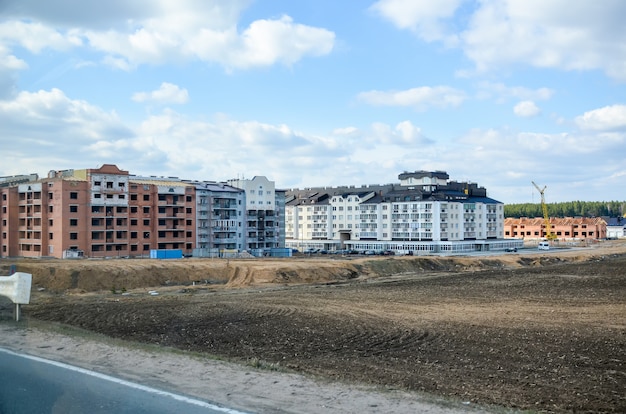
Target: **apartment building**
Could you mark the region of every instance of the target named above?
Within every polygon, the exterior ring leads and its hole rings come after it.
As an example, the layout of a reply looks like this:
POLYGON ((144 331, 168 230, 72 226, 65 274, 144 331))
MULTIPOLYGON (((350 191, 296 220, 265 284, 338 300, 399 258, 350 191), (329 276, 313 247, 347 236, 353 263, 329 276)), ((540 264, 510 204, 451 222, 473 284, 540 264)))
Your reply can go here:
POLYGON ((245 240, 245 191, 223 183, 211 182, 194 182, 197 203, 196 210, 197 229, 196 248, 194 255, 203 256, 209 256, 218 255, 221 250, 235 250, 240 251, 246 249, 245 240))
POLYGON ((505 249, 519 242, 503 240, 504 209, 502 203, 488 197, 485 189, 474 183, 450 181, 447 173, 442 171, 418 171, 401 173, 397 184, 292 189, 287 191, 285 212, 286 222, 286 246, 299 249, 317 249, 332 250, 343 249, 366 250, 390 250, 400 253, 489 250, 505 249))
POLYGON ((231 186, 243 190, 245 199, 245 216, 244 231, 246 242, 246 251, 261 251, 273 248, 284 247, 284 235, 281 231, 284 227, 284 192, 275 188, 275 183, 262 176, 256 176, 251 179, 233 179, 226 182, 231 186))
POLYGON ((31 257, 148 257, 152 249, 180 249, 187 255, 213 256, 225 251, 247 251, 256 255, 263 255, 270 249, 284 246, 284 221, 285 191, 275 189, 273 182, 261 176, 249 180, 237 179, 227 183, 182 180, 176 177, 136 176, 113 165, 107 164, 95 169, 51 171, 46 178, 40 179, 36 174, 6 177, 0 177, 0 257, 18 256, 31 257))
POLYGON ((2 256, 44 257, 119 257, 149 255, 150 249, 180 249, 190 254, 195 244, 195 188, 178 180, 135 177, 113 165, 108 164, 96 169, 51 171, 46 178, 0 188, 0 231, 1 237, 0 252, 2 256))
MULTIPOLYGON (((591 239, 602 239, 607 237, 607 223, 604 219, 597 217, 592 218, 582 217, 568 217, 562 218, 550 217, 550 232, 556 236, 558 240, 567 241, 591 239)), ((531 218, 524 217, 520 218, 506 218, 504 224, 504 238, 520 238, 530 240, 539 240, 546 237, 546 224, 544 218, 531 218)))

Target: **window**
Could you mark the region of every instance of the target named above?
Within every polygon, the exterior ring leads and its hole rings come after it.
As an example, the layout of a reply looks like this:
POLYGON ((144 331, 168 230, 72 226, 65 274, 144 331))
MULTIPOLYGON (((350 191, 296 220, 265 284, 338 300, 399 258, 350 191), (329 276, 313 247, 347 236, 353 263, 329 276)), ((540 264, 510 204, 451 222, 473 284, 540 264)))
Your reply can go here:
POLYGON ((78 233, 70 233, 69 236, 70 240, 77 240, 78 238, 78 233))
POLYGON ((130 238, 132 239, 136 239, 137 237, 137 232, 133 231, 134 232, 130 232, 130 238))
POLYGON ((192 197, 190 196, 186 196, 186 200, 187 202, 191 202, 192 201, 192 197))
POLYGON ((76 219, 70 219, 70 226, 77 226, 78 224, 78 220, 76 219))
POLYGON ((145 201, 149 201, 150 200, 150 196, 148 194, 144 194, 143 196, 143 200, 145 201))
POLYGON ((101 181, 94 181, 94 186, 101 186, 101 181))
POLYGON ((137 200, 137 194, 130 194, 130 200, 135 201, 137 200))
POLYGON ((94 193, 94 197, 95 199, 99 199, 101 198, 101 194, 97 193, 95 195, 94 193))
POLYGON ((76 192, 70 192, 70 199, 78 199, 78 193, 76 192))
POLYGON ((143 238, 145 239, 149 239, 150 237, 150 232, 144 232, 143 234, 143 238))
POLYGON ((130 211, 132 213, 137 213, 137 209, 138 210, 136 206, 131 206, 130 211))
POLYGON ((136 226, 137 224, 137 219, 131 219, 130 221, 130 225, 132 226, 136 226))
POLYGON ((52 213, 53 213, 53 206, 49 206, 49 212, 52 213))
POLYGON ((106 184, 106 188, 112 189, 113 187, 113 182, 109 181, 106 184))
POLYGON ((150 211, 150 207, 146 206, 143 207, 143 212, 144 214, 148 214, 150 211))
POLYGON ((143 247, 143 251, 147 251, 150 250, 150 245, 148 244, 144 244, 143 247))
POLYGON ((144 219, 143 221, 143 225, 145 226, 149 226, 150 224, 150 220, 148 219, 144 219))
POLYGON ((76 205, 71 205, 70 208, 70 212, 73 213, 77 213, 78 211, 78 206, 76 205))
MULTIPOLYGON (((47 194, 49 195, 48 196, 49 200, 53 200, 53 193, 51 192, 47 194)), ((3 199, 6 200, 6 195, 3 194, 3 199)))

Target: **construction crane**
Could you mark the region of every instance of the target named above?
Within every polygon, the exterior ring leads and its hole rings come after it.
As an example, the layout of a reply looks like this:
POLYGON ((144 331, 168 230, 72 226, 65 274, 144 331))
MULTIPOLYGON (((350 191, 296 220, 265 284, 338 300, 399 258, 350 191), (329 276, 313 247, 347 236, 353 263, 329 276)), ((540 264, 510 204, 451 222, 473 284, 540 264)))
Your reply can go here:
POLYGON ((545 202, 545 198, 544 193, 547 186, 544 186, 542 190, 533 180, 532 183, 537 190, 541 196, 541 203, 544 220, 545 226, 545 236, 549 241, 554 240, 558 237, 551 231, 551 227, 549 215, 547 206, 545 202))

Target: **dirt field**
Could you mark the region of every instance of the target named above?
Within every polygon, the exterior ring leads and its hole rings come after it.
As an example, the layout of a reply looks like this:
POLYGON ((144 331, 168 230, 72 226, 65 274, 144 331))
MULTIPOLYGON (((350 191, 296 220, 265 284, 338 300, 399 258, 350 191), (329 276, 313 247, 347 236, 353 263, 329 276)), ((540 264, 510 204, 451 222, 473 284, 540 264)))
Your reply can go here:
MULTIPOLYGON (((148 295, 148 287, 137 287, 130 272, 114 268, 116 261, 105 262, 110 280, 94 283, 104 290, 116 283, 116 292, 88 292, 86 279, 103 270, 89 270, 85 262, 57 265, 74 267, 49 270, 57 264, 31 264, 41 270, 35 274, 35 285, 47 289, 36 293, 32 304, 24 308, 24 317, 73 325, 113 337, 179 348, 272 368, 281 368, 345 381, 421 391, 469 402, 543 411, 572 412, 626 412, 626 245, 618 247, 543 253, 534 252, 474 258, 381 258, 376 260, 294 259, 287 261, 189 261, 182 267, 150 262, 154 273, 148 281, 160 295, 148 295), (119 293, 122 286, 129 290, 125 295, 119 293)), ((135 271, 146 265, 131 261, 135 271)), ((26 271, 30 263, 21 263, 19 271, 26 271)))

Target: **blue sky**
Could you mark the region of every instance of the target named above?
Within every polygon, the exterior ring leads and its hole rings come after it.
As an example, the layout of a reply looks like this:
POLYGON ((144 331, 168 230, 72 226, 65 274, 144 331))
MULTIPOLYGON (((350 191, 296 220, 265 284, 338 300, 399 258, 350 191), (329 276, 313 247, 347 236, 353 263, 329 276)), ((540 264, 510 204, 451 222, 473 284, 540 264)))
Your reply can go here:
POLYGON ((539 202, 539 196, 530 181, 546 186, 547 202, 582 200, 626 200, 626 31, 623 26, 626 4, 623 0, 584 1, 556 0, 381 0, 377 1, 289 0, 113 0, 106 2, 74 0, 4 0, 0 5, 0 176, 74 168, 94 168, 110 162, 135 174, 222 181, 232 178, 265 175, 280 188, 393 183, 402 171, 445 170, 454 180, 468 180, 486 187, 490 196, 506 203, 539 202))

